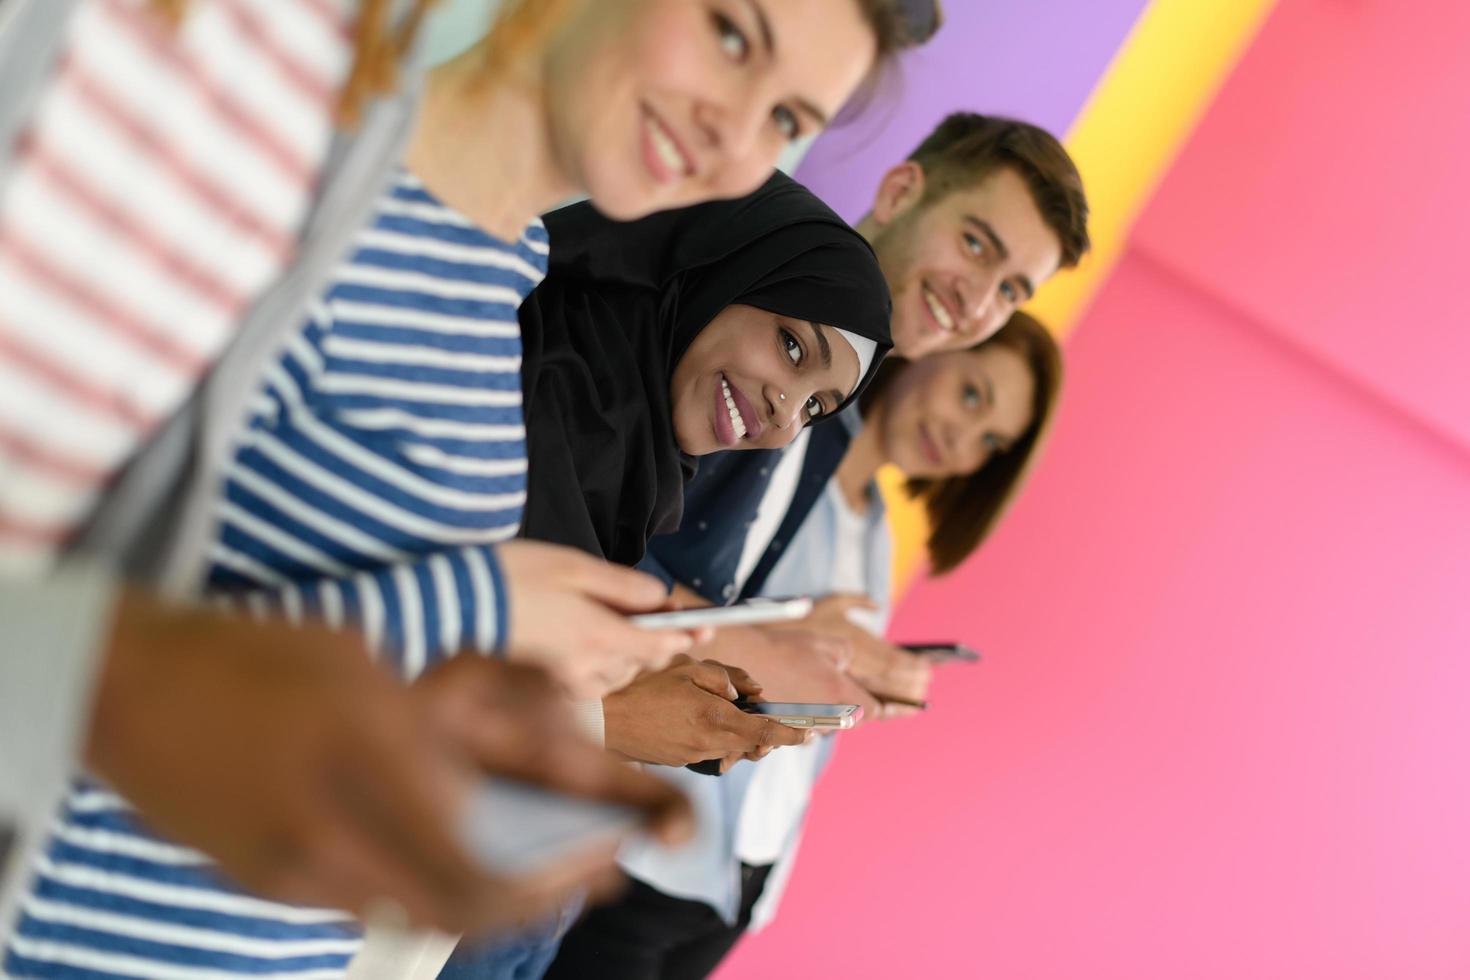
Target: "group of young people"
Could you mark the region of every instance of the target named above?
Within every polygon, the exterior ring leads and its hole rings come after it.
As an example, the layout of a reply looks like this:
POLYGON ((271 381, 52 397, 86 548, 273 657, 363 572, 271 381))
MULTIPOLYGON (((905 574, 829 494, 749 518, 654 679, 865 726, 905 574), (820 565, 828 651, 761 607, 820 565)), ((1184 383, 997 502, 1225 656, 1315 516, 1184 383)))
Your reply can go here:
POLYGON ((740 709, 739 697, 862 705, 864 724, 914 711, 933 679, 929 663, 881 639, 893 588, 878 469, 897 465, 929 510, 931 569, 947 573, 979 546, 1014 497, 1043 444, 1063 381, 1060 353, 1044 327, 1017 309, 1088 249, 1086 199, 1075 167, 1053 136, 1018 121, 956 112, 885 176, 856 229, 774 165, 785 148, 820 131, 881 84, 896 55, 941 28, 935 0, 522 0, 506 3, 486 35, 453 60, 428 70, 417 42, 429 3, 380 0, 0 0, 0 704, 0 908, 4 973, 21 977, 706 977, 749 926, 770 920, 792 863, 807 801, 835 742, 740 709), (635 809, 650 837, 514 875, 478 863, 465 840, 467 803, 487 776, 635 809), (628 614, 793 594, 822 597, 805 621, 692 632, 641 630, 628 614))

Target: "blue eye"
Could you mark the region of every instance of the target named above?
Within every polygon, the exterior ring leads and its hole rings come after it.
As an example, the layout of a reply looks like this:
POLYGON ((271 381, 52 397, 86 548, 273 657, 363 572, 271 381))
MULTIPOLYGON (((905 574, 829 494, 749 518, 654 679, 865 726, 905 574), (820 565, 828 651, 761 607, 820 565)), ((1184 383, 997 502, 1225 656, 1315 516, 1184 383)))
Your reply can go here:
POLYGON ((966 232, 963 237, 968 251, 973 255, 979 257, 985 254, 985 245, 978 237, 971 233, 966 232))
POLYGON ((1019 301, 1019 290, 1010 282, 1001 283, 1000 291, 1009 303, 1015 303, 1019 301))
POLYGON ((728 18, 719 13, 711 15, 720 49, 736 63, 745 63, 749 53, 749 43, 744 33, 728 18))
POLYGON ((962 400, 965 408, 972 409, 979 407, 980 403, 980 392, 975 386, 966 384, 962 394, 962 400))

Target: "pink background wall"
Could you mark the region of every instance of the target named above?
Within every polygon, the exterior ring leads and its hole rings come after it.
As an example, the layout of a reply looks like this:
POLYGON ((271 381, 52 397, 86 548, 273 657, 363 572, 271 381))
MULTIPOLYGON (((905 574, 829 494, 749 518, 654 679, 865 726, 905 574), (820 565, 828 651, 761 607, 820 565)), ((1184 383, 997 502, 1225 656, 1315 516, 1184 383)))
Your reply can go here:
POLYGON ((1020 506, 982 554, 950 579, 917 587, 898 613, 896 636, 966 639, 987 653, 982 666, 946 668, 927 717, 847 735, 816 801, 802 860, 779 922, 739 950, 721 977, 1274 978, 1464 978, 1470 975, 1470 401, 1464 380, 1470 349, 1461 255, 1469 168, 1470 18, 1461 2, 1395 3, 1284 0, 1143 218, 1129 252, 1068 348, 1071 384, 1051 452, 1020 506))

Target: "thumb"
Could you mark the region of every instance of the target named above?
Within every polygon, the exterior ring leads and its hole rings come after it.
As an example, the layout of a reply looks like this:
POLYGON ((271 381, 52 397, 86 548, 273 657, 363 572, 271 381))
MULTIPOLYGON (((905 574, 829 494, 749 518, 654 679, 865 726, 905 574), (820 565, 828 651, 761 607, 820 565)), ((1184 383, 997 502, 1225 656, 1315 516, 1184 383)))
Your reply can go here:
POLYGON ((735 701, 739 694, 724 666, 714 661, 705 660, 694 664, 688 674, 691 681, 698 687, 728 701, 735 701))
POLYGON ((738 693, 747 697, 753 697, 759 695, 763 689, 762 685, 753 678, 743 669, 727 665, 721 665, 738 693))
POLYGON ((852 662, 853 656, 853 650, 851 644, 839 637, 818 635, 812 641, 812 649, 827 660, 839 671, 846 671, 852 662))
POLYGON ((567 556, 571 565, 566 579, 571 587, 587 596, 622 612, 650 612, 663 608, 668 601, 668 590, 661 581, 652 575, 579 553, 567 556))

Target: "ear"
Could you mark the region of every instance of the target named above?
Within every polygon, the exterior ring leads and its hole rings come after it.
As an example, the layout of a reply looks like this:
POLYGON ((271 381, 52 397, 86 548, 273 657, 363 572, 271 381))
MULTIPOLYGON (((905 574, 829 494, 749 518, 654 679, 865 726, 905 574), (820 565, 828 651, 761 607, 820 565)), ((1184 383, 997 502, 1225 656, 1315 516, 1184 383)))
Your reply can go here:
POLYGON ((887 170, 881 181, 871 211, 872 216, 878 225, 885 225, 915 207, 924 196, 925 186, 925 174, 921 165, 913 161, 905 161, 887 170))

